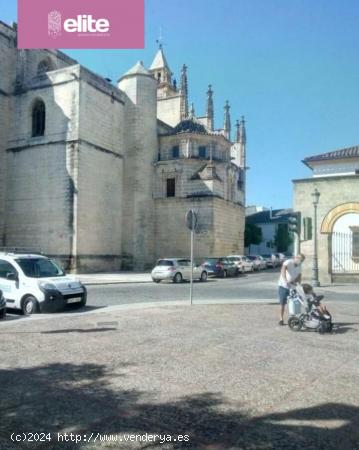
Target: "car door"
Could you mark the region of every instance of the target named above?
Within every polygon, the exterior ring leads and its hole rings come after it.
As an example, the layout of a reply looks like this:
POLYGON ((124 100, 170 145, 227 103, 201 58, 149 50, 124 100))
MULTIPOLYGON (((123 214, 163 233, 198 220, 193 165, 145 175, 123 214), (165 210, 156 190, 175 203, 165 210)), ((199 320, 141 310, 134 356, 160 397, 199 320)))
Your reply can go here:
POLYGON ((21 297, 20 287, 19 280, 11 280, 7 278, 9 273, 15 274, 18 278, 18 272, 12 264, 6 260, 0 259, 0 290, 2 290, 5 299, 8 307, 15 307, 21 297))
POLYGON ((187 279, 187 281, 190 277, 190 261, 185 259, 181 259, 183 260, 178 260, 179 271, 183 274, 182 275, 183 279, 187 279))

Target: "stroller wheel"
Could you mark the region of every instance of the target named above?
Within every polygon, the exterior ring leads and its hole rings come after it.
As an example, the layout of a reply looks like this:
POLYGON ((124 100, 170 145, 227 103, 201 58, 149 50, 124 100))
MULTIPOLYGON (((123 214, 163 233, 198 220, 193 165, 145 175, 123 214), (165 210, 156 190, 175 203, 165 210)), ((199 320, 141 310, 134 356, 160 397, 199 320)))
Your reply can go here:
POLYGON ((289 318, 288 323, 289 328, 293 331, 300 331, 302 327, 302 323, 300 319, 298 318, 299 317, 293 316, 289 318))

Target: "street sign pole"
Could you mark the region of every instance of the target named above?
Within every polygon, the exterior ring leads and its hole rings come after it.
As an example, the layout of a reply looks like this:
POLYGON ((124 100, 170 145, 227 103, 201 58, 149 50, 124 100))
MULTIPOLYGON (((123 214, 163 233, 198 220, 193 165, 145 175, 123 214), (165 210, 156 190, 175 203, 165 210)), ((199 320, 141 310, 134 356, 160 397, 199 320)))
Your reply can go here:
POLYGON ((193 302, 193 277, 194 255, 194 234, 197 224, 197 216, 196 212, 192 209, 191 209, 187 211, 185 218, 186 225, 188 229, 189 229, 191 233, 190 240, 190 258, 191 262, 190 281, 190 303, 192 306, 193 302))
POLYGON ((191 268, 190 287, 190 303, 192 306, 193 302, 193 274, 194 254, 194 237, 195 219, 195 215, 193 210, 192 209, 191 220, 192 220, 191 227, 191 250, 190 248, 191 256, 191 268))

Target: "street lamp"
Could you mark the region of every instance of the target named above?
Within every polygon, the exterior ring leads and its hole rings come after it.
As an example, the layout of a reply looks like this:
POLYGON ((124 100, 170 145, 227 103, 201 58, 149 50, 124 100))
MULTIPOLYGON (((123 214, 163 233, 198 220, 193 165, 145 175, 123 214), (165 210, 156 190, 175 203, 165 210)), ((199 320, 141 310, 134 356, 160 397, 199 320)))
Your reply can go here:
POLYGON ((314 212, 314 236, 313 240, 314 250, 313 257, 312 280, 312 287, 316 287, 320 286, 318 275, 319 274, 318 263, 318 251, 317 228, 317 209, 319 201, 320 195, 320 193, 316 187, 314 191, 311 195, 312 195, 313 200, 314 212))

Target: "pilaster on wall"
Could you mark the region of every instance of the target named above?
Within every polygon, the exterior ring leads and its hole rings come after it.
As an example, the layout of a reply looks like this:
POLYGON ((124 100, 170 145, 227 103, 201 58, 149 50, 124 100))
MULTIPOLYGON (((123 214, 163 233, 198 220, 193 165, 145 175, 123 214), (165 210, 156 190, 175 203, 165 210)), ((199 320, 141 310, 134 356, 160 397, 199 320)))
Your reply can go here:
POLYGON ((9 128, 11 117, 11 96, 13 92, 15 79, 16 61, 16 31, 10 27, 0 22, 0 65, 1 69, 0 84, 0 246, 5 245, 5 218, 6 214, 5 209, 6 184, 6 151, 8 142, 9 128))

